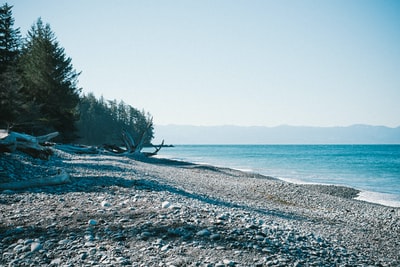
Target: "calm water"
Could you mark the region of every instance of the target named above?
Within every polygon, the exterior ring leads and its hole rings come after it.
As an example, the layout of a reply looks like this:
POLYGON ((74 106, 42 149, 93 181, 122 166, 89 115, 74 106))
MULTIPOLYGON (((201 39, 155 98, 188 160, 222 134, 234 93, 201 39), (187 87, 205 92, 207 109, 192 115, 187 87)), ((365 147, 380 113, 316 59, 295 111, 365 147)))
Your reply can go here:
POLYGON ((158 155, 175 159, 252 171, 286 180, 293 182, 306 183, 333 184, 350 186, 365 191, 362 198, 375 202, 400 206, 400 145, 180 145, 173 148, 163 148, 158 155))

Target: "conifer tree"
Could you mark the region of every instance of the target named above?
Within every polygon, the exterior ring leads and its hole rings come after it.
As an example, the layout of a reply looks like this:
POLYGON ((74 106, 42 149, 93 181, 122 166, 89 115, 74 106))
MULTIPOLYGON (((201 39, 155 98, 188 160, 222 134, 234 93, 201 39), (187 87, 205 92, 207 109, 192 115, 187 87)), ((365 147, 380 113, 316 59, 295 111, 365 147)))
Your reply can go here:
POLYGON ((78 118, 78 112, 77 107, 79 103, 79 96, 80 90, 77 86, 77 80, 79 75, 72 66, 71 58, 67 57, 64 50, 58 42, 49 24, 44 24, 40 17, 28 32, 27 38, 22 50, 20 63, 21 67, 23 90, 23 94, 34 101, 36 105, 40 108, 40 116, 35 120, 42 122, 41 126, 32 130, 36 133, 43 133, 52 130, 57 130, 63 135, 63 141, 71 141, 75 136, 75 122, 78 118))
POLYGON ((20 50, 21 38, 19 29, 14 29, 14 19, 12 15, 12 6, 5 4, 0 7, 0 128, 9 127, 18 120, 23 104, 20 92, 21 85, 18 73, 18 69, 16 64, 20 50))
POLYGON ((7 3, 0 7, 0 73, 3 73, 10 65, 15 64, 19 52, 21 41, 20 31, 18 27, 16 30, 13 26, 14 26, 14 19, 12 15, 12 6, 9 6, 7 3))

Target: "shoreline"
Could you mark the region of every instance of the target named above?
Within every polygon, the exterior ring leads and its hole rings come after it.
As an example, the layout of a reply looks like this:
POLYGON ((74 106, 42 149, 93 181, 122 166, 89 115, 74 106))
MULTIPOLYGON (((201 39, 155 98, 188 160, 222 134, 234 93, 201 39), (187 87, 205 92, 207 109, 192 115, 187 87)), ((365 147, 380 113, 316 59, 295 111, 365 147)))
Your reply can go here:
POLYGON ((15 265, 45 264, 50 266, 91 264, 105 266, 121 266, 126 264, 136 266, 243 266, 375 265, 395 266, 400 264, 400 256, 397 249, 400 242, 400 209, 383 206, 353 199, 356 190, 340 186, 296 185, 271 177, 224 168, 160 159, 134 159, 122 156, 106 155, 75 155, 56 150, 56 155, 48 162, 32 161, 21 155, 11 155, 3 161, 14 165, 19 158, 22 169, 31 175, 51 173, 61 168, 70 175, 71 183, 58 186, 50 186, 20 191, 7 190, 0 192, 0 207, 2 211, 0 222, 0 262, 15 265), (51 170, 43 170, 43 165, 51 170))
MULTIPOLYGON (((353 187, 349 185, 343 184, 337 184, 323 183, 309 182, 299 179, 288 178, 278 177, 273 177, 279 180, 294 184, 305 185, 314 185, 333 186, 346 187, 359 191, 358 196, 354 197, 354 199, 371 203, 376 204, 382 205, 390 207, 399 208, 400 206, 400 200, 398 196, 393 194, 386 193, 361 189, 353 187)), ((171 158, 167 156, 160 156, 158 155, 154 158, 176 161, 186 163, 208 166, 213 165, 206 162, 193 162, 183 159, 179 159, 171 158)), ((247 173, 252 173, 261 175, 268 176, 268 174, 260 173, 251 169, 235 168, 217 165, 214 166, 220 168, 231 168, 231 169, 247 173)))

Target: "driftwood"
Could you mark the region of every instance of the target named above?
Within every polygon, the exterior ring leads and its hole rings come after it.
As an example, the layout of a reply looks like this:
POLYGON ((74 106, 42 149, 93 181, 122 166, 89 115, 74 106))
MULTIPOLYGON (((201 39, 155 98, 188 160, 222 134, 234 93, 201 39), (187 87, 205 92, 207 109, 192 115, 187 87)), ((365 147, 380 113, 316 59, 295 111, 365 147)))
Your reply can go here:
MULTIPOLYGON (((57 148, 66 152, 80 154, 97 154, 106 151, 115 154, 122 154, 138 156, 146 156, 148 157, 156 155, 164 145, 164 140, 160 145, 154 146, 155 150, 154 152, 142 152, 147 137, 152 127, 152 122, 149 122, 136 141, 128 131, 124 129, 122 132, 122 140, 126 149, 124 149, 115 145, 104 145, 100 148, 88 146, 60 144, 56 145, 57 148)), ((47 142, 60 134, 56 132, 37 137, 29 135, 0 129, 0 152, 13 152, 18 150, 37 158, 48 159, 54 152, 46 146, 47 142)))
POLYGON ((123 129, 122 132, 122 139, 124 143, 128 153, 134 153, 136 150, 136 146, 133 138, 130 134, 126 129, 123 129))
POLYGON ((51 185, 58 185, 65 184, 71 182, 70 177, 67 173, 64 172, 60 174, 55 176, 43 178, 24 181, 20 181, 5 183, 0 184, 0 190, 18 190, 36 187, 48 186, 51 185))
POLYGON ((126 150, 116 145, 104 144, 100 147, 103 149, 109 152, 111 152, 117 154, 121 154, 126 152, 126 150))
POLYGON ((149 157, 152 156, 156 155, 161 149, 163 146, 164 148, 164 140, 161 141, 163 142, 159 145, 154 145, 152 146, 156 149, 155 150, 154 152, 144 152, 145 155, 149 157))
POLYGON ((164 139, 161 144, 157 146, 153 146, 156 150, 153 152, 142 152, 145 143, 144 143, 149 132, 152 126, 152 122, 149 122, 147 126, 144 131, 143 131, 139 137, 138 142, 135 142, 135 141, 131 134, 125 129, 122 130, 122 140, 126 148, 126 150, 124 150, 114 145, 104 145, 103 148, 109 152, 120 154, 132 154, 136 156, 153 156, 157 154, 164 145, 164 139))
POLYGON ((80 154, 98 154, 99 152, 99 151, 96 147, 79 145, 72 145, 62 144, 59 144, 55 145, 56 148, 66 152, 80 154))
POLYGON ((17 146, 16 137, 12 135, 11 136, 7 130, 0 129, 0 152, 13 152, 16 150, 17 146))
POLYGON ((51 139, 59 135, 58 131, 47 135, 39 136, 37 137, 21 133, 15 132, 9 132, 5 130, 1 130, 0 139, 0 152, 13 152, 16 150, 18 150, 37 158, 46 159, 52 154, 52 150, 42 145, 47 142, 51 139))

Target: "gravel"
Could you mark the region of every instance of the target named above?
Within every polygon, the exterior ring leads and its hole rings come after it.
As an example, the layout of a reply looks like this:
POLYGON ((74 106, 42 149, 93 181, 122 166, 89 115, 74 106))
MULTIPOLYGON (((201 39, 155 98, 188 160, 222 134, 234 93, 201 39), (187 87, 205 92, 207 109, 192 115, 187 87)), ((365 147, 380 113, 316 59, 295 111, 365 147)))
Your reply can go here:
POLYGON ((343 266, 400 266, 400 209, 354 200, 359 191, 350 188, 333 186, 291 184, 274 178, 234 170, 159 159, 135 159, 124 156, 104 155, 74 155, 55 149, 55 155, 48 161, 37 160, 23 154, 0 154, 0 183, 20 181, 54 175, 63 170, 71 176, 71 182, 64 185, 33 188, 22 191, 3 190, 0 194, 0 266, 6 266, 343 266))

